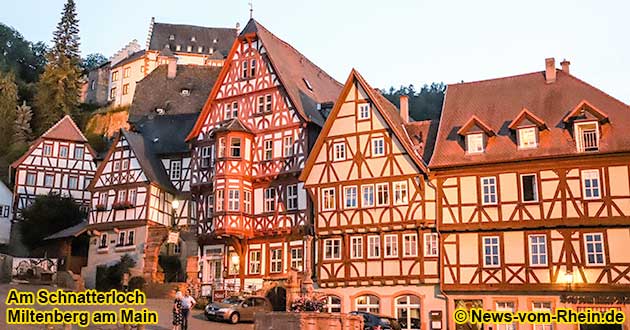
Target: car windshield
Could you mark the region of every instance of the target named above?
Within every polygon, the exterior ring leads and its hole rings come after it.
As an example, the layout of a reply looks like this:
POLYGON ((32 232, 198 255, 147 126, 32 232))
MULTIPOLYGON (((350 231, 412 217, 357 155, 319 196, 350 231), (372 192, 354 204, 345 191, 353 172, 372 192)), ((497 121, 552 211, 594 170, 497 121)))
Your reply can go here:
POLYGON ((236 305, 242 303, 243 301, 243 299, 238 297, 230 297, 223 300, 223 303, 236 305))

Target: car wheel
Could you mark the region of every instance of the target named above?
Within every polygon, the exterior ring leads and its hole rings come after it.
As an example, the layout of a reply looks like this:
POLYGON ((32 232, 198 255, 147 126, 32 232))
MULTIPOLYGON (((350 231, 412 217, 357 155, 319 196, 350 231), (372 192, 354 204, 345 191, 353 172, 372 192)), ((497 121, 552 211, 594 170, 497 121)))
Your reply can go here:
POLYGON ((230 315, 230 323, 235 324, 237 324, 238 323, 240 319, 240 315, 238 313, 234 313, 230 315))

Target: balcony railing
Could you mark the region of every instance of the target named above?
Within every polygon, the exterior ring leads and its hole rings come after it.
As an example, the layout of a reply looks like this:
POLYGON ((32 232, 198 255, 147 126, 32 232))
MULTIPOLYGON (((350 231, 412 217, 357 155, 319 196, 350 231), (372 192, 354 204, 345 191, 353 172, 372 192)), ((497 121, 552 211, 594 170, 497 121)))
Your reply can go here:
POLYGON ((596 130, 592 129, 594 130, 582 130, 581 133, 581 139, 580 152, 597 151, 598 151, 598 138, 596 130))

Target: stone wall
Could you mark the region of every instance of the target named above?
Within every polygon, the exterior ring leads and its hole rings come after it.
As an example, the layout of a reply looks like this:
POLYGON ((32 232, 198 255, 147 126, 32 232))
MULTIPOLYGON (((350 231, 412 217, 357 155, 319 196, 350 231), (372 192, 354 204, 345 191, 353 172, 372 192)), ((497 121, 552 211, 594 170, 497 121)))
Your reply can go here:
POLYGON ((266 313, 257 313, 255 317, 255 330, 363 330, 363 318, 359 316, 336 313, 316 313, 312 312, 294 313, 272 312, 266 313))

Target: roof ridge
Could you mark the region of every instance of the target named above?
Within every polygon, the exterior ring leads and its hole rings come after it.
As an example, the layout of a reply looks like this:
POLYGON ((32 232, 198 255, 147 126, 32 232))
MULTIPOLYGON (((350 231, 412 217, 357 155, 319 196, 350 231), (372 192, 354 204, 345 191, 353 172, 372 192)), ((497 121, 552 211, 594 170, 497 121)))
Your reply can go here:
POLYGON ((451 86, 466 85, 481 83, 496 81, 508 79, 518 78, 521 77, 531 75, 544 73, 544 71, 534 71, 536 72, 532 72, 526 73, 513 75, 496 78, 492 78, 473 81, 467 82, 462 82, 450 84, 447 84, 447 86, 451 86))
POLYGON ((53 129, 57 128, 63 121, 67 119, 70 120, 70 123, 77 131, 84 140, 84 142, 85 142, 89 141, 87 139, 79 128, 76 124, 72 119, 70 115, 66 114, 52 126, 46 131, 41 135, 41 137, 45 137, 50 133, 51 133, 53 129))
POLYGON ((627 104, 613 96, 605 92, 599 88, 594 86, 579 78, 575 76, 565 72, 557 69, 557 71, 562 73, 562 74, 567 76, 588 87, 592 88, 603 95, 610 98, 615 101, 630 109, 630 105, 627 104))
POLYGON ((155 22, 154 24, 168 25, 172 26, 191 27, 203 28, 208 29, 217 29, 234 30, 238 30, 235 28, 221 27, 211 26, 207 26, 188 24, 168 23, 155 22))

